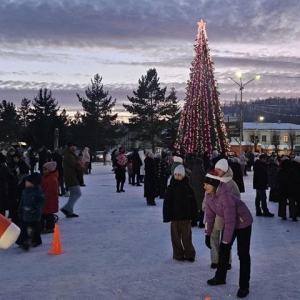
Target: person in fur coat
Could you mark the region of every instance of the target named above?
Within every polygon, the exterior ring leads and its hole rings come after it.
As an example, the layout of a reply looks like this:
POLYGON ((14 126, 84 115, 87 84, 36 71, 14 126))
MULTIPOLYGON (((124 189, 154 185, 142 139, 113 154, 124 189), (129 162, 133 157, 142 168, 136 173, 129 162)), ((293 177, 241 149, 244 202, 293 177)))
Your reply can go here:
POLYGON ((43 175, 41 181, 41 187, 46 199, 46 201, 42 211, 41 224, 41 233, 43 234, 50 233, 54 233, 55 222, 54 213, 58 212, 59 207, 58 198, 59 200, 58 189, 58 179, 59 175, 56 169, 57 165, 55 161, 44 163, 43 168, 43 175))

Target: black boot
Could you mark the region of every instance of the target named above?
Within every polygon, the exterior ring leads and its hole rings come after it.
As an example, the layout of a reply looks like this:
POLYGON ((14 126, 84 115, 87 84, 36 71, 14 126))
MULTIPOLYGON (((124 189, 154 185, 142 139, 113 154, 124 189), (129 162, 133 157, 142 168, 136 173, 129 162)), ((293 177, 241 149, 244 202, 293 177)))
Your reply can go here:
POLYGON ((260 208, 258 209, 256 209, 256 216, 263 216, 263 214, 260 208))
POLYGON ((122 182, 121 185, 120 192, 125 192, 124 187, 124 182, 122 182))
POLYGON ((199 212, 199 222, 198 227, 200 228, 204 228, 205 226, 204 222, 203 224, 204 217, 204 213, 201 209, 199 212))

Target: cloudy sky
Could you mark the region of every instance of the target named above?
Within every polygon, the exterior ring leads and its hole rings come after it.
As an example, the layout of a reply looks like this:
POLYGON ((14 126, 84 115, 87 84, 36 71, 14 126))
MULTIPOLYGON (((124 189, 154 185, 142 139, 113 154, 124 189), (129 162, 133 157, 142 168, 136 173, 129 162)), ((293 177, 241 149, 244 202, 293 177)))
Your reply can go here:
POLYGON ((71 113, 81 108, 76 96, 76 92, 82 95, 93 77, 97 73, 103 77, 104 88, 112 97, 117 99, 119 115, 124 115, 121 106, 138 86, 138 80, 150 68, 156 68, 162 86, 175 87, 181 100, 184 99, 186 84, 194 54, 193 46, 197 33, 197 23, 201 18, 207 23, 206 28, 212 57, 215 67, 215 76, 218 81, 221 101, 231 101, 239 93, 237 84, 227 79, 235 76, 235 72, 242 72, 244 83, 260 73, 261 80, 249 83, 243 93, 243 100, 247 100, 274 96, 299 97, 300 93, 300 0, 294 0, 146 0, 71 0, 67 1, 51 0, 0 0, 0 101, 4 99, 19 105, 23 98, 33 99, 41 87, 51 89, 54 96, 61 106, 71 113))

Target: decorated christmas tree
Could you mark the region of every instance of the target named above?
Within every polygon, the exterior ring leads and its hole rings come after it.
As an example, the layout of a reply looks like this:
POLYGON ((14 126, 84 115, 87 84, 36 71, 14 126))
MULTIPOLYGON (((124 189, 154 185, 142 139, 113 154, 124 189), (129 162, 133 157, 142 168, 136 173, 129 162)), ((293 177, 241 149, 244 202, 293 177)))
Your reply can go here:
POLYGON ((194 45, 195 54, 190 71, 190 79, 188 79, 186 96, 184 106, 181 115, 175 147, 178 150, 190 153, 197 149, 202 152, 207 151, 211 154, 214 149, 220 152, 229 150, 229 146, 224 121, 224 117, 220 103, 217 82, 214 78, 214 70, 213 63, 211 59, 205 27, 205 24, 202 19, 198 24, 198 33, 196 41, 194 45))

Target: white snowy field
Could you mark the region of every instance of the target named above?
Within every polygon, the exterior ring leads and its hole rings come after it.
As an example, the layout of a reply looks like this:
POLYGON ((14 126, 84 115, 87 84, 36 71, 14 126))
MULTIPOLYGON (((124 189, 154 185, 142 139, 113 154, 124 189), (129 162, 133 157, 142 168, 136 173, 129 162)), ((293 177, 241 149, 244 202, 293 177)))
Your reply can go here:
MULTIPOLYGON (((172 249, 170 239, 170 225, 162 222, 162 200, 156 199, 157 206, 147 206, 143 194, 143 187, 133 187, 125 183, 125 193, 116 193, 114 176, 110 166, 94 164, 91 175, 85 175, 86 187, 82 188, 82 194, 75 207, 75 213, 79 214, 80 218, 66 219, 62 213, 58 212, 62 247, 65 252, 58 256, 49 256, 53 234, 42 235, 43 243, 40 247, 31 249, 28 253, 23 251, 15 245, 7 250, 0 250, 1 265, 0 280, 0 299, 53 300, 78 299, 125 300, 201 300, 208 296, 213 300, 235 299, 238 288, 239 262, 234 244, 232 269, 228 272, 226 285, 214 287, 207 285, 206 281, 214 276, 214 270, 210 269, 209 249, 204 246, 204 229, 193 228, 193 242, 197 253, 195 263, 179 262, 172 259, 172 249)), ((300 289, 299 285, 300 271, 300 224, 282 220, 277 217, 272 218, 256 217, 254 203, 255 193, 252 187, 252 171, 245 179, 246 193, 241 196, 247 204, 254 216, 251 250, 252 260, 252 268, 250 293, 246 299, 273 299, 300 299, 300 289)), ((277 203, 268 203, 271 212, 277 213, 277 203)), ((60 197, 60 207, 66 202, 68 198, 60 197)))

